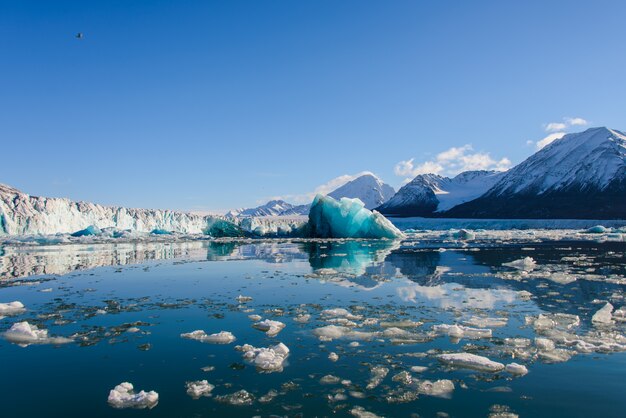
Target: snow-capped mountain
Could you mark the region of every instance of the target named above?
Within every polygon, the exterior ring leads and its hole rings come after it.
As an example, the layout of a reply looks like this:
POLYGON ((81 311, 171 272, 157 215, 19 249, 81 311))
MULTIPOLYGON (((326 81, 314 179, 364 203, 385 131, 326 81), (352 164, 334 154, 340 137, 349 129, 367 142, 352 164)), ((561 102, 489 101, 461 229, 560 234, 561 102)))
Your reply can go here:
POLYGON ((509 171, 491 188, 482 196, 472 201, 455 207, 448 211, 446 215, 456 217, 561 218, 622 219, 626 217, 626 134, 616 130, 601 127, 566 135, 545 147, 509 171))
POLYGON ((360 199, 365 205, 366 209, 371 209, 375 208, 389 200, 395 194, 395 190, 389 185, 384 182, 373 174, 365 174, 345 184, 328 194, 328 196, 332 197, 337 200, 343 197, 360 199))
POLYGON ((307 215, 309 210, 309 205, 294 205, 282 200, 271 200, 265 204, 254 208, 235 210, 237 211, 230 211, 227 215, 231 217, 250 217, 273 216, 284 216, 307 215))
POLYGON ((434 174, 424 174, 416 176, 413 180, 404 186, 388 201, 376 209, 383 214, 401 216, 431 216, 435 213, 448 210, 458 205, 472 200, 482 195, 488 190, 502 177, 503 173, 494 171, 468 171, 459 174, 453 178, 449 178, 434 174))
MULTIPOLYGON (((358 198, 364 203, 366 208, 373 209, 386 201, 393 196, 395 192, 393 188, 372 174, 364 174, 327 194, 337 200, 343 197, 354 198, 358 198)), ((254 208, 233 210, 227 213, 228 217, 236 218, 251 217, 274 216, 290 216, 309 215, 310 204, 298 205, 291 204, 282 200, 271 200, 265 204, 254 208)))

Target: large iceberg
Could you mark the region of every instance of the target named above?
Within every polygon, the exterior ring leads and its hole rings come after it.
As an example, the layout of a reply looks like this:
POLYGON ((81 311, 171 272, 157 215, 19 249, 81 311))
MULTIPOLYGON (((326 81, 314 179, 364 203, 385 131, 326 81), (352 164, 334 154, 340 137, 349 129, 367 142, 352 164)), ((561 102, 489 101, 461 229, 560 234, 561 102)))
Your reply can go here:
POLYGON ((338 201, 328 196, 317 195, 313 201, 310 209, 308 226, 310 236, 318 238, 369 238, 376 239, 385 238, 392 239, 404 237, 404 234, 382 215, 376 211, 371 211, 365 208, 364 203, 358 199, 342 198, 338 201))

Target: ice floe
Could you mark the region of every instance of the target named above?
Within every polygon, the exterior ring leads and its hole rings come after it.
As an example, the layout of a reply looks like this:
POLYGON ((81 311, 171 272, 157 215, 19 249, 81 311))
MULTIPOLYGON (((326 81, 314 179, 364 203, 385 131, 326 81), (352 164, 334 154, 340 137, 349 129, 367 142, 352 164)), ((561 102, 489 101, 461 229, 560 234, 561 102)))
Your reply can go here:
POLYGON ((255 396, 243 389, 236 392, 230 394, 217 396, 215 398, 216 401, 227 404, 237 406, 244 406, 254 404, 255 396))
POLYGON ((502 264, 503 266, 512 268, 525 271, 531 271, 535 268, 537 264, 532 257, 525 257, 525 258, 502 264))
POLYGON ((189 333, 185 333, 181 334, 181 338, 196 340, 204 343, 223 344, 229 344, 235 341, 236 337, 230 332, 226 331, 220 331, 219 333, 211 334, 206 334, 206 332, 202 330, 196 330, 189 333))
POLYGON ((4 337, 9 341, 24 347, 33 344, 63 344, 72 342, 72 339, 63 337, 53 337, 48 335, 48 330, 39 328, 35 325, 32 325, 25 321, 13 324, 10 329, 4 333, 4 337))
POLYGON ((26 309, 23 303, 19 301, 15 301, 11 302, 5 303, 0 303, 0 316, 7 316, 16 315, 25 312, 26 309))
POLYGON ((211 384, 206 380, 199 380, 197 381, 191 381, 186 383, 186 392, 194 399, 198 399, 201 397, 207 397, 211 396, 211 393, 215 386, 211 384))
POLYGON ((613 305, 607 302, 603 307, 594 314, 592 318, 592 322, 596 324, 605 324, 603 325, 611 324, 614 322, 612 318, 612 313, 614 308, 613 305))
POLYGON ((112 407, 120 409, 128 408, 143 409, 147 408, 151 409, 157 405, 159 397, 158 393, 154 391, 145 392, 143 390, 137 393, 134 392, 134 388, 132 384, 128 382, 123 382, 110 391, 108 398, 108 402, 112 407))
POLYGON ((502 370, 505 368, 504 364, 490 360, 489 358, 469 353, 449 353, 445 354, 437 355, 437 359, 441 362, 455 367, 472 369, 481 371, 492 372, 497 372, 502 370))
POLYGON ((276 336, 284 327, 285 329, 285 324, 279 321, 271 320, 267 319, 256 323, 252 325, 254 328, 260 330, 264 332, 269 336, 276 336))
POLYGON ((237 346, 236 349, 243 352, 243 358, 253 364, 259 371, 266 372, 282 372, 284 363, 289 354, 289 350, 287 346, 282 343, 266 348, 265 347, 257 348, 248 344, 241 346, 237 346))

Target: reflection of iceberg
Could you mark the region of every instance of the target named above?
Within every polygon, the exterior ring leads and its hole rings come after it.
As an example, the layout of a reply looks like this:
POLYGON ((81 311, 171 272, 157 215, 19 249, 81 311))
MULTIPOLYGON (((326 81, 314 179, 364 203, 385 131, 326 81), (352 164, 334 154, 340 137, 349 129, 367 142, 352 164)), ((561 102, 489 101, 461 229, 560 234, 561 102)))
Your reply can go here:
POLYGON ((328 196, 317 195, 313 201, 310 209, 308 225, 310 236, 320 238, 367 238, 374 239, 385 238, 392 239, 404 237, 404 234, 380 213, 366 209, 359 199, 342 198, 338 201, 328 196))
MULTIPOLYGON (((305 242, 301 244, 303 248, 309 255, 309 262, 313 270, 326 269, 332 269, 340 273, 345 273, 353 275, 363 275, 371 268, 375 266, 381 266, 385 259, 391 252, 399 247, 400 243, 396 241, 337 241, 315 242, 305 242)), ((395 273, 395 268, 392 267, 390 274, 395 273)))

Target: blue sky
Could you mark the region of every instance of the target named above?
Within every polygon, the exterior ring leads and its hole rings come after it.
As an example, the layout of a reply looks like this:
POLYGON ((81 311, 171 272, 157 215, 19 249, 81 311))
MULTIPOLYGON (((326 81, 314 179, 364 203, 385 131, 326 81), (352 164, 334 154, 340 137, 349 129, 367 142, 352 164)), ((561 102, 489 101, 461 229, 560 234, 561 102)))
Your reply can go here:
POLYGON ((274 195, 300 199, 334 178, 371 170, 396 187, 416 173, 429 169, 448 175, 466 167, 503 167, 518 163, 536 150, 536 143, 547 136, 601 125, 626 130, 626 33, 624 26, 626 2, 620 1, 353 1, 56 1, 0 0, 0 128, 1 148, 0 181, 35 195, 60 196, 106 204, 190 210, 218 210, 253 205, 274 195), (83 40, 73 37, 83 31, 83 40))

